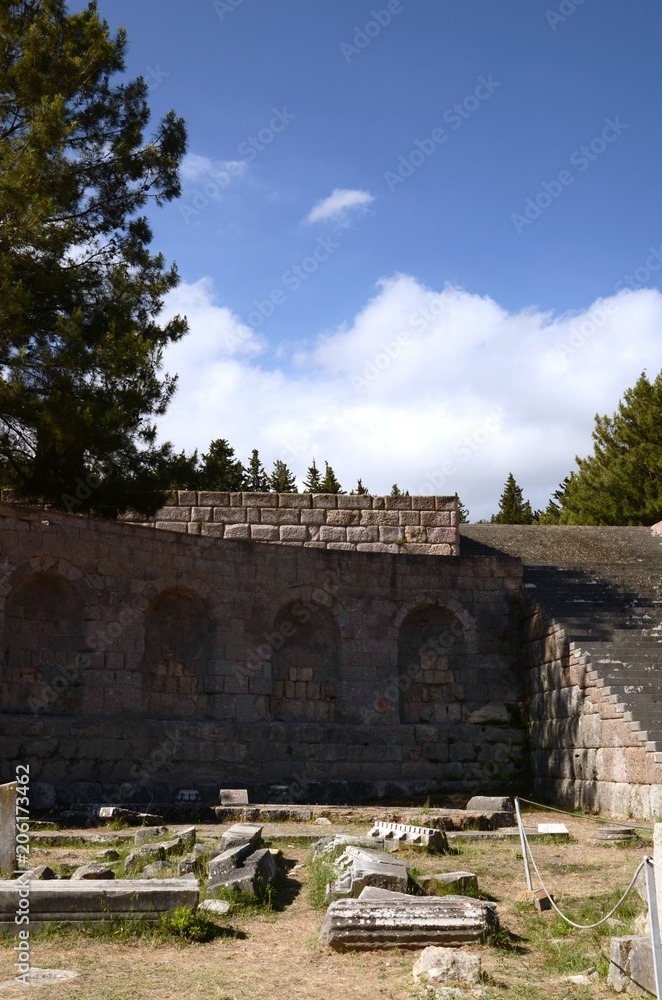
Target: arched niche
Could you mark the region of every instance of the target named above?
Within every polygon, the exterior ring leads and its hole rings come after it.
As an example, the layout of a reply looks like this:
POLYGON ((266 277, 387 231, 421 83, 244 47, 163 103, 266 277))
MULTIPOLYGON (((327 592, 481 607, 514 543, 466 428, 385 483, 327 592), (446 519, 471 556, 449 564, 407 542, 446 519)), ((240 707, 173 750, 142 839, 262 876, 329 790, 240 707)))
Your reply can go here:
POLYGON ((336 720, 336 702, 339 672, 340 633, 334 617, 327 608, 319 607, 309 611, 307 615, 301 614, 301 602, 295 602, 283 608, 276 617, 271 637, 273 690, 272 717, 280 720, 309 722, 314 721, 332 722, 336 720))
POLYGON ((163 718, 186 718, 201 714, 203 708, 202 679, 207 671, 212 645, 210 618, 205 603, 199 595, 191 591, 174 588, 160 593, 145 611, 145 651, 141 666, 143 698, 143 711, 148 717, 163 718))
POLYGON ((461 675, 467 655, 467 643, 465 629, 454 613, 446 607, 435 605, 420 607, 408 614, 400 626, 398 640, 398 685, 400 692, 400 719, 402 723, 441 723, 447 720, 446 705, 457 700, 455 683, 461 675))
POLYGON ((79 690, 80 656, 85 644, 83 619, 84 601, 76 587, 66 578, 54 573, 34 572, 24 578, 9 594, 6 603, 3 636, 3 659, 1 702, 3 712, 32 714, 36 712, 59 715, 71 715, 76 711, 79 690))

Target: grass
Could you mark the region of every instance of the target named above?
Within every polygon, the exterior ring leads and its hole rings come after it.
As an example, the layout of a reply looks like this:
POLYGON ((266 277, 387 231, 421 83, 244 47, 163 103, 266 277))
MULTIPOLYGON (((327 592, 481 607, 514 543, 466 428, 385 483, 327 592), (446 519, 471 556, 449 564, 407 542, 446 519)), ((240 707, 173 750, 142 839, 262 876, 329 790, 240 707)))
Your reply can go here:
POLYGON ((308 879, 309 897, 311 906, 315 909, 325 909, 327 905, 326 900, 326 889, 328 884, 337 878, 337 872, 332 863, 344 852, 344 847, 339 847, 324 855, 317 856, 311 851, 306 863, 308 879))

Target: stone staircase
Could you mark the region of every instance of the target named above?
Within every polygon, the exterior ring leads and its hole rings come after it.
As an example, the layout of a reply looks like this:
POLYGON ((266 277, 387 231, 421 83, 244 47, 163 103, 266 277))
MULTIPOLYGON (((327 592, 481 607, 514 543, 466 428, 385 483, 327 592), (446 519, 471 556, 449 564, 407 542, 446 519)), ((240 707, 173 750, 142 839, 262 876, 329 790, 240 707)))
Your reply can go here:
POLYGON ((582 698, 591 690, 602 718, 619 719, 651 756, 654 764, 662 764, 662 538, 649 528, 629 527, 620 528, 486 525, 463 525, 461 529, 461 554, 503 552, 521 558, 524 566, 525 607, 544 616, 550 631, 561 635, 567 662, 581 663, 584 668, 582 698))

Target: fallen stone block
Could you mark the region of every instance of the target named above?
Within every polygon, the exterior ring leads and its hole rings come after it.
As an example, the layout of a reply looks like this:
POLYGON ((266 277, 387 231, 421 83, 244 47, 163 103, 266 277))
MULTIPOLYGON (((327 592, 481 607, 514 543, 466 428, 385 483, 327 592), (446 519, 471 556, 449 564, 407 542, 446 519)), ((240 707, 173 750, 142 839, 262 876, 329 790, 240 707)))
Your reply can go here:
POLYGON ((206 899, 201 902, 198 908, 198 912, 210 913, 214 915, 219 916, 227 914, 231 908, 231 904, 229 901, 218 899, 206 899))
POLYGON ((362 837, 346 834, 337 834, 333 836, 322 838, 311 845, 314 856, 319 856, 332 851, 337 847, 350 845, 372 849, 379 848, 386 850, 389 846, 393 848, 393 843, 391 842, 387 845, 381 840, 368 837, 362 837))
POLYGON ((537 829, 538 834, 552 837, 559 842, 565 842, 569 841, 569 831, 566 825, 562 823, 539 823, 537 829))
POLYGON ((407 869, 405 865, 384 852, 349 845, 342 856, 337 859, 334 866, 340 873, 337 879, 327 887, 327 901, 344 897, 357 897, 364 887, 370 885, 405 893, 409 880, 407 869))
POLYGON ((0 785, 0 877, 7 878, 12 878, 17 865, 16 838, 16 812, 17 782, 14 781, 0 785))
POLYGON ((210 853, 210 848, 203 845, 196 844, 191 852, 178 862, 178 875, 181 877, 188 875, 202 876, 205 866, 209 859, 210 853))
POLYGON ((241 866, 247 857, 252 854, 254 849, 250 843, 239 844, 227 850, 217 853, 213 852, 208 863, 208 873, 210 882, 216 881, 223 875, 241 866))
POLYGON ((656 991, 652 949, 650 936, 626 936, 619 938, 615 937, 611 938, 610 949, 610 962, 607 983, 616 992, 636 992, 636 986, 656 996, 656 991))
POLYGON ((461 896, 410 897, 405 900, 371 902, 352 899, 337 900, 329 906, 321 930, 321 941, 339 951, 395 947, 402 948, 423 948, 429 945, 455 947, 487 940, 498 928, 496 905, 461 896))
POLYGON ((277 863, 275 855, 268 849, 260 849, 250 854, 242 865, 224 872, 220 872, 211 877, 207 888, 210 895, 223 889, 245 893, 257 899, 263 898, 267 889, 273 882, 277 873, 277 863))
MULTIPOLYGON (((31 965, 29 971, 25 976, 26 985, 33 988, 40 988, 49 985, 54 985, 72 980, 78 977, 80 973, 70 970, 58 969, 44 969, 31 965)), ((11 989, 13 990, 16 986, 16 978, 11 980, 0 982, 0 990, 11 989)))
POLYGON ((263 825, 245 823, 239 823, 232 826, 221 835, 220 846, 221 851, 225 851, 235 846, 249 844, 255 849, 258 847, 262 837, 263 825))
POLYGON ((131 826, 156 826, 163 825, 163 816, 146 813, 142 813, 116 806, 103 806, 99 808, 98 815, 100 819, 110 820, 115 819, 122 820, 131 826))
MULTIPOLYGON (((29 923, 103 921, 115 918, 139 919, 144 918, 151 922, 158 922, 161 915, 184 906, 196 908, 199 900, 199 888, 197 880, 159 880, 128 879, 124 880, 58 880, 29 882, 29 923)), ((25 892, 25 885, 17 881, 0 882, 0 929, 16 930, 15 917, 19 904, 19 890, 25 892)))
POLYGON ((462 871, 435 874, 428 876, 422 876, 417 882, 427 895, 441 896, 451 894, 463 895, 468 894, 474 894, 478 892, 478 883, 477 876, 473 873, 462 871))
POLYGON ((483 796, 478 795, 471 798, 466 806, 466 810, 470 811, 493 812, 502 812, 513 813, 515 809, 513 799, 509 797, 483 796))
POLYGON ((136 830, 134 838, 135 845, 138 846, 148 842, 161 839, 167 836, 169 832, 167 827, 163 826, 157 826, 153 827, 146 827, 136 830))
POLYGON ((428 850, 440 853, 447 853, 448 845, 445 833, 438 829, 415 826, 411 825, 377 821, 367 835, 370 839, 377 838, 385 843, 389 841, 427 848, 428 850))
POLYGON ((124 864, 124 871, 128 873, 134 872, 145 866, 146 864, 165 860, 165 853, 162 845, 158 843, 144 845, 126 856, 124 864))
POLYGON ((60 878, 50 867, 43 865, 24 871, 20 877, 24 880, 48 880, 60 878))
POLYGON ((248 804, 248 793, 247 789, 220 789, 220 801, 221 805, 241 805, 248 804))
POLYGON ((151 879, 154 878, 163 879, 175 877, 177 874, 173 865, 166 861, 156 861, 156 862, 146 865, 142 871, 142 877, 151 879))
POLYGON ((114 849, 110 848, 100 852, 97 856, 99 861, 112 862, 119 860, 120 856, 118 852, 114 849))
POLYGON ((412 898, 409 894, 386 889, 370 885, 364 887, 357 898, 360 901, 375 901, 395 899, 408 899, 412 898))
POLYGON ((594 840, 607 843, 622 843, 632 841, 635 837, 635 829, 631 827, 605 826, 597 830, 594 840))
POLYGON ((524 890, 515 896, 515 902, 533 902, 536 909, 541 912, 551 909, 553 896, 547 894, 543 888, 532 890, 524 890))
POLYGON ((480 956, 454 948, 430 946, 425 948, 414 964, 413 971, 413 978, 418 983, 437 985, 444 983, 461 983, 473 985, 480 982, 481 962, 480 956))
POLYGON ((71 875, 71 879, 115 879, 115 874, 112 869, 104 865, 89 864, 85 864, 76 869, 71 875))

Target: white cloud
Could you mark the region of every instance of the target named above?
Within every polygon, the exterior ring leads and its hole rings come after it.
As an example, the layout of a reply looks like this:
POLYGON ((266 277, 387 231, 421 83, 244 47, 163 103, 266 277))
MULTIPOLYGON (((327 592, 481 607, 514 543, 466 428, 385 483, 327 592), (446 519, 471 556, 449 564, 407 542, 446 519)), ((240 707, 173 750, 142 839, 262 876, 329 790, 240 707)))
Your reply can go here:
POLYGON ((246 162, 239 160, 213 160, 208 157, 193 153, 186 153, 180 168, 181 179, 186 183, 198 183, 213 182, 224 187, 230 182, 231 178, 243 175, 247 168, 246 162))
POLYGON ((645 367, 652 377, 662 368, 662 295, 653 289, 622 293, 596 302, 579 315, 556 316, 533 309, 511 314, 491 299, 450 286, 436 292, 406 274, 380 281, 376 292, 349 326, 313 340, 305 354, 297 354, 287 369, 259 364, 260 341, 233 313, 215 302, 210 280, 180 286, 168 299, 168 312, 187 312, 192 333, 166 352, 164 369, 180 373, 179 390, 159 428, 179 448, 205 448, 213 437, 227 437, 244 460, 256 446, 268 468, 275 458, 284 458, 301 479, 311 459, 329 460, 346 489, 352 489, 359 475, 374 493, 388 492, 394 482, 413 493, 458 492, 476 519, 495 512, 506 476, 511 470, 534 506, 544 506, 555 487, 574 466, 574 455, 590 453, 595 412, 613 413, 625 389, 634 383, 645 367))
POLYGON ((333 220, 344 226, 349 224, 351 211, 355 209, 364 209, 375 200, 373 195, 366 191, 355 189, 347 189, 335 188, 332 194, 316 203, 310 211, 305 220, 309 224, 326 221, 333 220))

